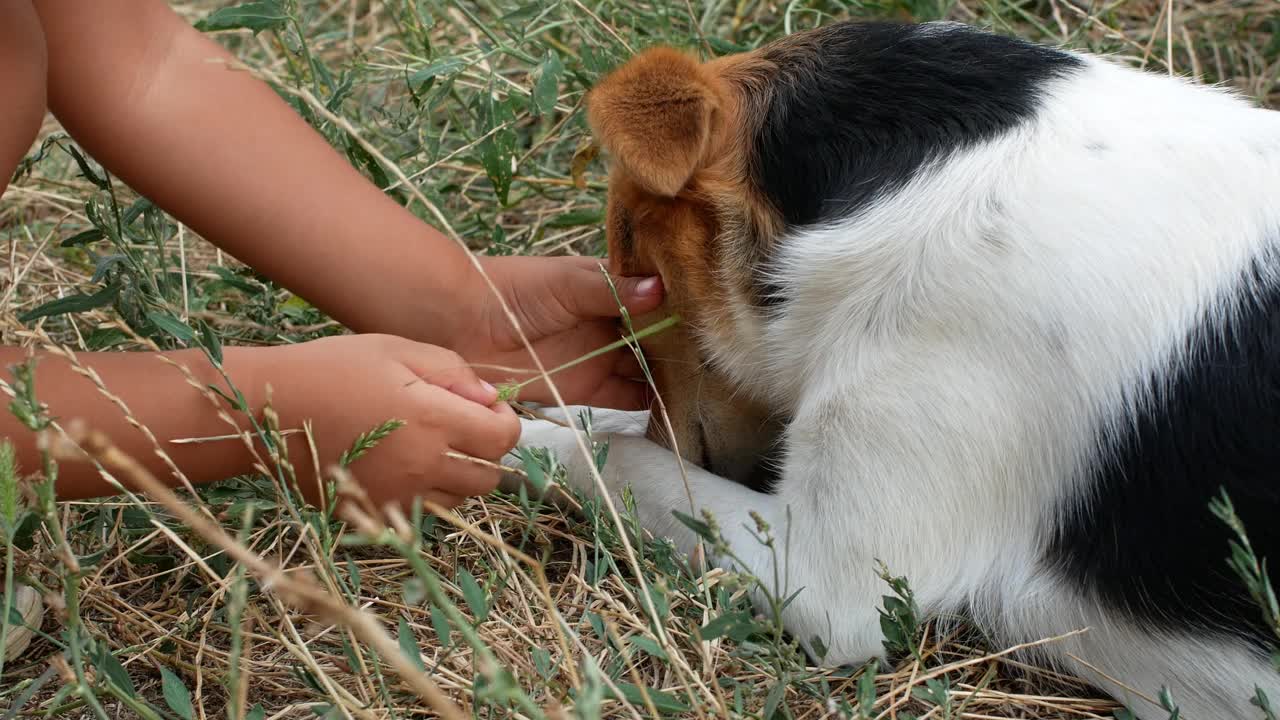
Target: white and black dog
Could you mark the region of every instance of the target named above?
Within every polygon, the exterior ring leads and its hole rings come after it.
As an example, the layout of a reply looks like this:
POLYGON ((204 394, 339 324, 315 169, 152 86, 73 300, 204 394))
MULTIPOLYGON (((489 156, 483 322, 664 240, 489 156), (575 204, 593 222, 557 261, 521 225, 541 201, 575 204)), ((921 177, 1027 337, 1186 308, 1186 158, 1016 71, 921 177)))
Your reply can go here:
MULTIPOLYGON (((877 559, 910 581, 925 613, 964 613, 1003 642, 1032 641, 1087 627, 1090 631, 1044 647, 1045 658, 1098 683, 1147 719, 1163 715, 1132 692, 1154 696, 1165 686, 1191 720, 1259 717, 1248 701, 1258 685, 1280 702, 1280 676, 1268 666, 1266 625, 1227 563, 1229 531, 1208 509, 1221 487, 1232 497, 1259 553, 1280 563, 1280 116, 1224 91, 962 26, 843 23, 792 36, 759 50, 703 63, 668 48, 646 51, 604 79, 589 98, 591 127, 612 159, 608 227, 611 268, 620 274, 661 273, 670 299, 663 311, 682 314, 684 325, 645 344, 675 432, 672 438, 658 419, 596 412, 597 439, 611 442, 604 477, 613 490, 630 485, 647 528, 689 550, 697 538, 671 515, 691 508, 672 448, 691 461, 687 478, 695 511, 709 510, 753 573, 769 578, 774 556, 748 534, 754 510, 790 542, 785 577, 800 594, 785 612, 786 627, 799 639, 822 638, 828 663, 857 663, 882 653, 877 559)), ((584 489, 592 485, 571 429, 528 420, 521 445, 552 448, 584 489)))

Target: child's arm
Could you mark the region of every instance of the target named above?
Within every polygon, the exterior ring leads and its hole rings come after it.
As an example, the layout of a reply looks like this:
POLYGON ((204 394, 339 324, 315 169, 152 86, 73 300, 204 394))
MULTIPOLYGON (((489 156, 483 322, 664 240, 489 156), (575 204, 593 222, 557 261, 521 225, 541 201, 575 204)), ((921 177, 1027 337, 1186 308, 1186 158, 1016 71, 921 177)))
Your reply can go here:
MULTIPOLYGON (((240 444, 171 445, 169 439, 222 435, 236 432, 218 419, 209 401, 187 383, 180 372, 152 353, 86 353, 78 355, 79 362, 97 372, 110 391, 126 402, 134 417, 152 429, 170 454, 197 484, 252 470, 248 450, 240 444)), ((64 424, 74 417, 107 434, 118 447, 172 485, 177 482, 155 454, 152 446, 139 431, 130 426, 120 409, 99 392, 91 380, 75 371, 67 360, 45 353, 35 354, 35 385, 37 401, 47 405, 50 416, 64 424)), ((115 494, 89 463, 72 462, 61 466, 58 489, 61 500, 115 494)), ((0 395, 7 409, 0 413, 0 435, 14 443, 21 472, 39 472, 41 464, 34 437, 7 408, 9 397, 0 395)), ((190 368, 200 382, 208 385, 216 381, 210 365, 197 350, 166 353, 167 357, 190 368)), ((4 347, 0 349, 0 364, 10 385, 16 380, 8 368, 27 362, 32 353, 22 348, 4 347)), ((227 369, 249 388, 240 350, 227 348, 227 369)))
MULTIPOLYGON (((474 362, 530 367, 528 357, 464 251, 371 185, 267 86, 246 72, 227 69, 231 54, 187 24, 160 0, 109 1, 36 0, 49 46, 49 105, 61 122, 89 152, 125 181, 216 244, 358 331, 389 333, 454 348, 474 362)), ((611 319, 619 314, 610 290, 591 263, 561 258, 486 258, 487 270, 512 304, 548 367, 618 339, 611 319)), ((635 406, 641 394, 616 375, 617 353, 594 360, 557 379, 571 401, 635 406)), ((661 301, 661 285, 643 286, 638 278, 621 281, 619 289, 633 314, 653 310, 661 301)), ((536 390, 524 396, 545 400, 536 390)))
POLYGON ((459 306, 470 301, 472 269, 464 252, 374 187, 265 84, 246 72, 227 68, 234 57, 179 17, 161 0, 86 2, 79 0, 37 0, 49 50, 49 106, 65 128, 97 159, 124 181, 226 251, 326 310, 337 320, 359 331, 393 333, 445 345, 455 333, 459 306))
MULTIPOLYGON (((284 430, 299 428, 310 419, 323 473, 358 436, 393 418, 407 423, 351 467, 374 503, 406 502, 418 495, 451 507, 465 496, 488 493, 499 481, 496 471, 444 455, 451 450, 496 462, 517 441, 520 426, 509 406, 496 402, 496 391, 483 385, 454 352, 389 336, 363 335, 330 338, 298 345, 263 348, 225 348, 224 368, 260 421, 268 383, 272 387, 272 403, 284 430)), ((79 353, 77 361, 96 372, 109 390, 126 404, 133 418, 148 429, 194 485, 254 472, 254 456, 240 439, 178 444, 172 440, 224 436, 237 431, 219 418, 210 402, 178 369, 154 353, 79 353)), ((82 419, 172 487, 179 482, 145 435, 91 381, 62 358, 41 353, 35 367, 36 397, 56 420, 82 419)), ((57 497, 64 500, 115 494, 115 490, 88 462, 60 463, 57 497)), ((22 473, 37 472, 42 465, 34 437, 10 412, 0 412, 0 436, 13 441, 22 473)), ((302 490, 314 504, 321 497, 304 435, 292 434, 287 439, 302 490)), ((165 353, 166 357, 187 367, 201 386, 228 387, 198 350, 165 353)), ((0 347, 0 365, 11 383, 7 368, 28 360, 24 349, 0 347)), ((242 429, 251 427, 243 413, 228 412, 242 429)), ((266 458, 265 447, 258 445, 260 456, 266 458)))

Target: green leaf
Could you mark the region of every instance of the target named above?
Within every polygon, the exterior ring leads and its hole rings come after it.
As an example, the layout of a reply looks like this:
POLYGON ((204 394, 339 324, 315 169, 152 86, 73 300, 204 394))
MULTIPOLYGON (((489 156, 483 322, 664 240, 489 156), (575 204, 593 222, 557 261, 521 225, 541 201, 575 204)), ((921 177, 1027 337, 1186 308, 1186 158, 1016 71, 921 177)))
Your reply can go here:
POLYGON ((92 294, 79 293, 50 301, 19 316, 19 321, 28 324, 35 320, 45 317, 53 317, 71 313, 83 312, 108 305, 113 302, 119 292, 119 287, 115 285, 110 285, 92 294))
POLYGON ((107 546, 100 546, 99 550, 78 557, 79 564, 84 568, 92 568, 97 566, 106 556, 111 549, 107 546))
POLYGON ((212 32, 236 29, 250 29, 256 34, 264 30, 277 30, 285 27, 289 17, 280 0, 252 0, 236 6, 221 8, 213 12, 195 24, 196 29, 205 32, 212 32))
POLYGON ((545 475, 541 464, 536 456, 530 449, 523 447, 518 447, 517 451, 520 456, 522 462, 522 466, 531 484, 540 492, 546 489, 547 483, 545 475))
POLYGON ((15 547, 25 551, 30 550, 34 545, 34 538, 36 531, 42 528, 44 524, 43 516, 25 508, 19 512, 17 526, 14 530, 11 544, 15 547))
POLYGON ((147 313, 147 318, 160 329, 173 337, 186 343, 194 341, 196 337, 194 331, 179 319, 164 311, 152 311, 147 313))
POLYGON ((132 697, 137 697, 136 689, 126 670, 110 651, 105 642, 98 642, 98 650, 94 664, 101 673, 107 677, 112 684, 132 697))
POLYGON ((814 656, 820 661, 825 658, 829 650, 820 636, 815 635, 810 638, 810 646, 812 649, 814 656))
POLYGON ((879 668, 878 660, 872 659, 864 669, 858 681, 856 696, 861 716, 869 718, 873 716, 872 712, 876 701, 876 690, 875 677, 879 668))
POLYGON ((92 351, 96 351, 105 350, 123 343, 128 340, 128 335, 117 328, 111 327, 95 328, 85 337, 86 347, 92 351))
POLYGON ((64 248, 70 247, 83 246, 100 239, 104 237, 103 231, 97 228, 91 228, 75 234, 61 241, 60 246, 64 248))
MULTIPOLYGON (((330 76, 327 84, 331 91, 330 97, 325 102, 326 109, 336 113, 341 105, 351 94, 354 89, 354 80, 351 73, 345 71, 341 73, 339 82, 335 85, 330 76)), ((317 61, 316 66, 324 71, 325 76, 329 75, 328 70, 317 61)))
POLYGON ((521 22, 526 22, 539 14, 544 9, 539 3, 525 3, 516 7, 518 8, 504 15, 500 18, 501 25, 510 25, 521 22))
POLYGON ((931 684, 925 687, 917 686, 911 688, 911 695, 917 699, 930 703, 932 705, 944 705, 944 697, 939 697, 936 690, 931 684))
POLYGON ((660 620, 664 620, 669 616, 670 608, 666 593, 666 587, 658 582, 649 586, 648 591, 652 606, 657 615, 660 620))
POLYGON ((131 224, 141 215, 154 208, 153 204, 145 198, 141 198, 136 201, 122 214, 121 219, 122 224, 127 226, 131 224))
POLYGON ((495 128, 480 145, 480 159, 499 201, 503 206, 507 205, 510 187, 515 171, 515 153, 516 138, 514 133, 507 124, 513 117, 511 109, 506 102, 493 97, 492 93, 488 93, 487 103, 482 105, 482 120, 487 120, 487 127, 481 126, 486 131, 495 128))
POLYGON ((1168 687, 1162 687, 1158 695, 1161 707, 1165 710, 1169 712, 1169 720, 1178 720, 1180 716, 1180 710, 1174 701, 1168 687))
POLYGON ((100 256, 95 263, 95 270, 91 278, 91 283, 99 283, 106 277, 111 268, 118 264, 126 262, 129 260, 128 256, 117 254, 100 256))
POLYGON ((436 78, 451 76, 460 72, 470 64, 465 59, 457 57, 446 57, 431 63, 419 69, 410 75, 407 81, 410 87, 415 93, 429 88, 436 78))
POLYGON ((506 234, 504 229, 501 224, 495 223, 491 235, 489 246, 486 250, 490 255, 505 254, 509 254, 509 247, 506 238, 506 234))
MULTIPOLYGON (((392 183, 385 170, 375 157, 366 150, 355 138, 348 135, 346 146, 348 157, 356 164, 363 166, 369 173, 371 178, 378 187, 385 189, 390 187, 392 183)), ((294 294, 290 300, 296 299, 303 300, 294 294)), ((396 192, 391 190, 390 194, 394 197, 396 192)))
POLYGON ((601 641, 607 641, 607 636, 602 618, 596 613, 592 611, 587 611, 586 616, 588 621, 596 635, 601 641))
POLYGON ((212 266, 211 270, 218 275, 220 280, 224 283, 230 286, 248 294, 257 294, 263 290, 263 286, 256 284, 233 271, 225 267, 219 266, 212 266))
POLYGON ((1261 687, 1255 686, 1255 696, 1249 701, 1255 706, 1260 708, 1266 720, 1277 720, 1276 712, 1272 707, 1269 698, 1265 692, 1261 687))
POLYGON ((532 657, 535 669, 543 679, 549 681, 557 673, 552 663, 550 652, 542 648, 534 648, 532 651, 532 657))
POLYGON ((609 556, 605 555, 600 557, 598 561, 594 562, 588 561, 586 569, 586 575, 593 587, 598 586, 600 582, 610 574, 612 568, 609 560, 609 556))
MULTIPOLYGON (((661 712, 680 713, 691 711, 690 706, 671 694, 654 689, 648 688, 643 692, 647 693, 655 708, 661 712)), ((619 681, 615 683, 624 699, 634 705, 644 707, 644 694, 639 687, 633 684, 619 681)))
POLYGON ((181 679, 167 668, 160 667, 162 679, 162 692, 166 703, 171 710, 184 720, 191 720, 194 715, 190 692, 181 679))
POLYGON ((672 511, 674 516, 683 524, 704 540, 714 544, 717 540, 709 525, 705 522, 694 518, 678 511, 672 511))
POLYGON ((487 618, 488 612, 487 597, 472 574, 464 568, 459 568, 458 579, 459 586, 466 601, 477 621, 482 622, 487 618))
POLYGON ((639 635, 635 635, 630 638, 631 644, 648 654, 663 660, 669 660, 668 654, 653 640, 647 637, 639 635))
POLYGON ((544 60, 535 72, 536 76, 532 91, 532 102, 534 111, 539 115, 544 115, 553 113, 558 96, 559 80, 563 72, 564 67, 557 54, 552 49, 548 49, 544 60))
POLYGON ((295 294, 291 294, 288 299, 281 303, 279 303, 277 307, 279 311, 289 317, 297 319, 302 317, 306 311, 313 307, 310 303, 300 296, 295 294))
POLYGON ((265 720, 265 709, 259 704, 255 704, 248 712, 243 720, 265 720))
POLYGON ((352 558, 347 557, 345 565, 352 593, 359 594, 361 586, 361 577, 358 567, 352 558))
POLYGON ((595 208, 590 210, 575 210, 558 215, 547 222, 546 226, 552 228, 564 228, 591 225, 598 225, 604 221, 604 212, 595 208))
POLYGON ((786 683, 780 679, 773 686, 766 697, 764 708, 761 716, 763 720, 772 720, 784 696, 786 688, 786 683))
POLYGON ((410 627, 405 619, 401 617, 398 624, 398 643, 401 650, 420 671, 425 671, 425 665, 421 657, 418 645, 410 627))
POLYGON ((438 637, 442 647, 447 649, 451 644, 451 626, 447 617, 443 611, 433 604, 430 609, 432 626, 438 637))
POLYGON ((6 543, 10 541, 18 526, 18 471, 14 448, 11 442, 7 439, 0 440, 0 530, 3 530, 6 543))
POLYGON ((755 623, 747 612, 737 611, 723 614, 713 619, 700 629, 700 635, 703 640, 713 640, 720 637, 725 636, 736 642, 741 642, 751 635, 755 628, 755 623))
POLYGON ((223 358, 221 341, 217 333, 207 321, 199 320, 200 343, 208 352, 216 366, 221 366, 223 358))
POLYGON ((482 144, 481 162, 492 185, 500 203, 504 206, 508 203, 510 187, 514 174, 513 163, 514 157, 511 151, 514 143, 510 130, 503 129, 498 131, 482 144))
POLYGON ((105 177, 96 172, 85 158, 75 146, 71 145, 65 145, 64 148, 73 158, 80 170, 83 176, 100 189, 105 190, 110 186, 105 177))

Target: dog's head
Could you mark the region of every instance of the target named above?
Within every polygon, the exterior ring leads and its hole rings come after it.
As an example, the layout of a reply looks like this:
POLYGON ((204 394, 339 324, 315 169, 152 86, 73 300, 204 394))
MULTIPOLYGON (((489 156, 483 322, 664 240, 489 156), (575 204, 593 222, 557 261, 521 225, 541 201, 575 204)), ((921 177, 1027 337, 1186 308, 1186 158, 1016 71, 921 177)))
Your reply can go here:
POLYGON ((704 63, 672 49, 656 48, 640 54, 602 81, 590 94, 588 102, 590 127, 611 159, 607 231, 612 272, 625 276, 659 274, 668 293, 665 307, 634 324, 638 328, 677 312, 685 322, 642 343, 674 432, 671 438, 660 413, 654 412, 648 436, 677 450, 687 459, 717 473, 750 484, 758 460, 780 431, 761 390, 737 377, 715 356, 742 346, 742 312, 750 312, 759 292, 752 274, 755 251, 763 249, 779 224, 777 213, 760 195, 751 181, 747 146, 755 124, 752 96, 744 91, 758 60, 747 54, 704 63))
MULTIPOLYGON (((778 434, 780 421, 792 411, 811 369, 802 365, 805 348, 795 347, 796 327, 788 331, 792 347, 776 348, 775 319, 788 323, 802 303, 837 303, 844 284, 859 281, 846 275, 821 288, 797 286, 795 262, 817 262, 830 247, 809 247, 798 257, 809 231, 831 228, 874 209, 951 153, 994 139, 1032 118, 1046 83, 1082 65, 1070 54, 952 23, 908 24, 843 22, 788 37, 753 51, 705 62, 663 47, 643 52, 604 79, 589 95, 589 120, 598 139, 612 159, 607 229, 614 272, 626 275, 660 273, 669 294, 666 310, 686 318, 681 330, 657 336, 646 347, 675 430, 673 439, 651 424, 650 438, 674 442, 685 457, 740 482, 778 434)), ((799 274, 811 277, 823 269, 812 266, 799 274)))

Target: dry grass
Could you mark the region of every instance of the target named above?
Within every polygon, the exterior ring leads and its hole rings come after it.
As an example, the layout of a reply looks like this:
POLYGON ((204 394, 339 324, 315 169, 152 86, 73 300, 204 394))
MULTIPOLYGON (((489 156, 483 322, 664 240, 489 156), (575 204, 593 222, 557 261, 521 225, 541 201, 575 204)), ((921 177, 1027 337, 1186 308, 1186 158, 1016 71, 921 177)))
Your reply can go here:
MULTIPOLYGON (((860 699, 870 702, 868 717, 1109 718, 1115 706, 1076 681, 1022 665, 970 635, 911 625, 919 650, 865 684, 857 668, 833 673, 808 668, 770 620, 746 618, 745 580, 721 572, 697 573, 660 543, 614 525, 594 507, 577 516, 505 496, 474 500, 446 519, 408 518, 387 529, 328 523, 260 478, 240 478, 184 499, 214 521, 201 527, 158 500, 114 499, 49 506, 31 537, 9 545, 20 576, 45 589, 55 606, 29 651, 4 667, 0 707, 23 717, 184 717, 181 695, 189 692, 194 718, 240 717, 257 705, 265 717, 411 718, 449 713, 422 700, 424 681, 403 682, 371 631, 417 651, 422 672, 467 713, 534 717, 759 716, 764 710, 803 720, 858 716, 860 699), (648 618, 634 570, 620 551, 619 532, 629 533, 660 618, 648 618), (725 614, 742 618, 729 636, 700 641, 700 627, 725 614), (62 650, 76 644, 85 653, 83 682, 62 650), (59 606, 67 584, 78 584, 78 609, 59 606)), ((297 7, 298 26, 279 33, 230 32, 219 36, 250 65, 330 96, 334 88, 305 71, 297 39, 334 74, 351 71, 351 94, 337 108, 366 140, 393 159, 478 250, 527 253, 599 252, 604 170, 597 160, 578 178, 570 169, 586 137, 579 108, 584 87, 630 49, 662 40, 695 47, 704 37, 746 47, 841 14, 926 19, 944 15, 1037 39, 1117 53, 1136 64, 1233 85, 1271 107, 1280 107, 1280 14, 1274 1, 902 0, 777 5, 749 0, 710 4, 567 1, 422 3, 315 0, 297 7), (565 66, 555 91, 534 114, 526 99, 550 50, 565 66), (511 155, 518 163, 506 204, 494 189, 511 155), (406 87, 437 67, 434 86, 406 87)), ((131 337, 129 309, 117 306, 21 325, 17 314, 92 286, 94 260, 108 248, 59 248, 60 241, 90 226, 84 202, 98 194, 62 151, 54 151, 11 187, 0 204, 0 229, 7 239, 1 332, 5 342, 74 348, 174 346, 168 336, 131 337)), ((164 255, 142 244, 132 247, 151 272, 185 272, 185 294, 140 299, 163 304, 183 319, 208 322, 228 344, 279 344, 339 332, 341 328, 271 284, 246 274, 191 232, 167 236, 164 255)), ((203 0, 178 5, 193 20, 230 2, 203 0)), ((316 122, 333 142, 346 145, 333 123, 316 122)))

